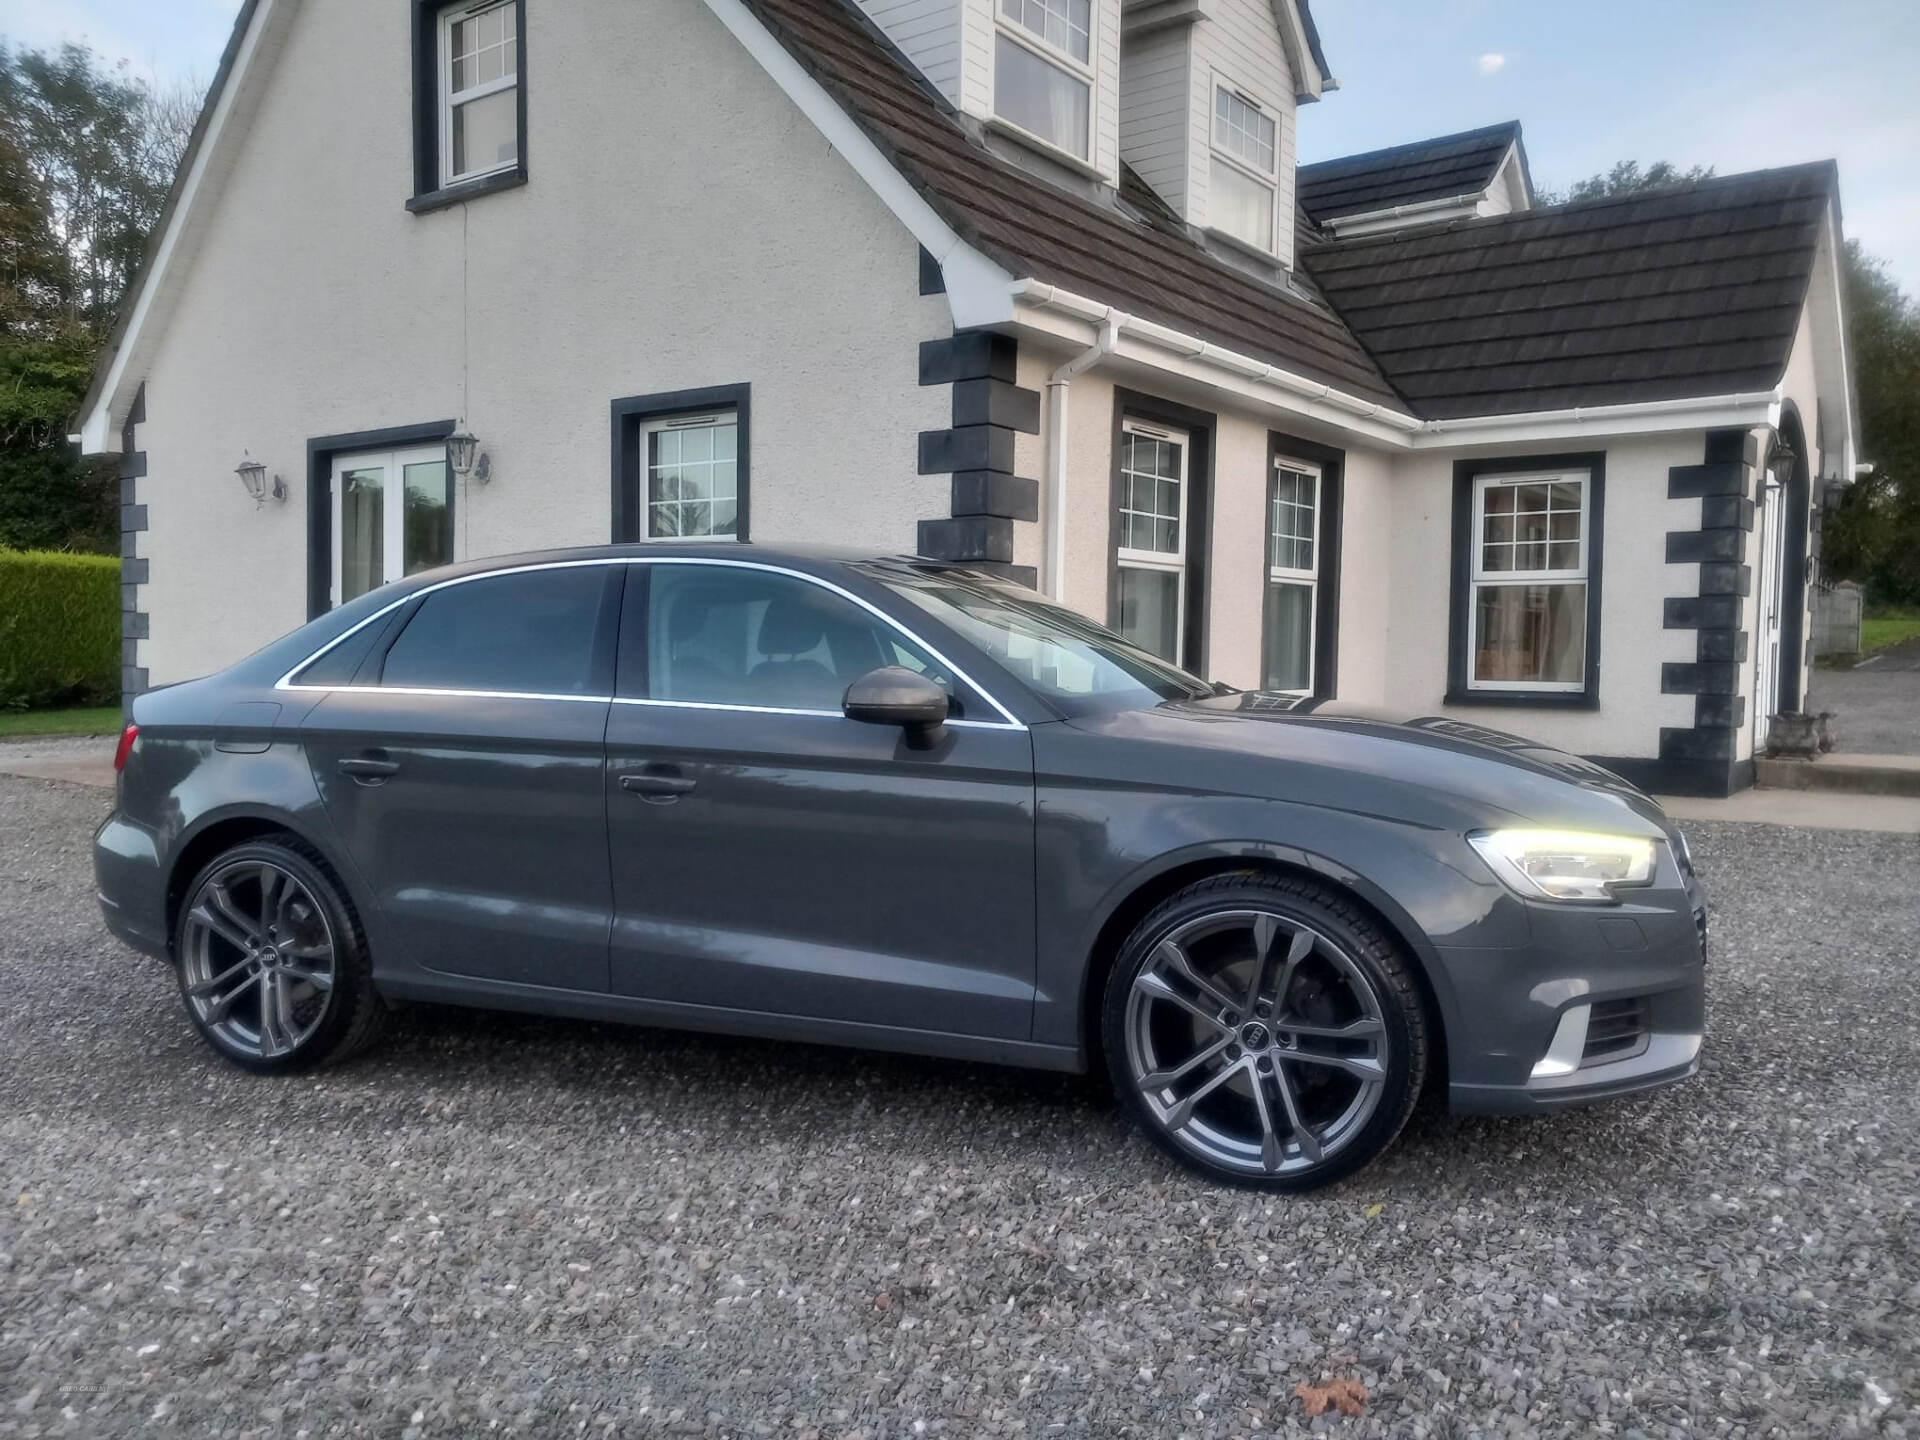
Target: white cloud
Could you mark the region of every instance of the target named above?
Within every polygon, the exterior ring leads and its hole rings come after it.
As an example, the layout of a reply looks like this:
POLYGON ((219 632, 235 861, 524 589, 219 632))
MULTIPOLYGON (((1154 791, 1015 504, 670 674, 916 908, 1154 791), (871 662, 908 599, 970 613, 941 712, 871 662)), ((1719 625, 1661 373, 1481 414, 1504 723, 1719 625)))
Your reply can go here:
POLYGON ((1477 68, 1480 75, 1489 76, 1496 74, 1504 68, 1507 62, 1507 58, 1504 54, 1496 53, 1486 53, 1479 56, 1477 62, 1477 68))

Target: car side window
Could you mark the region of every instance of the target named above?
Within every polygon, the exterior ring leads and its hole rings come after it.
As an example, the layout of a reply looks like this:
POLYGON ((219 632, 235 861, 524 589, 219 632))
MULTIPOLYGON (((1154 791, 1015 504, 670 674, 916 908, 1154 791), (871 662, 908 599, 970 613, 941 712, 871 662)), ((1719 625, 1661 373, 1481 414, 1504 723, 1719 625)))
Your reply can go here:
POLYGON ((617 580, 618 566, 569 566, 500 575, 460 583, 428 594, 387 652, 379 680, 382 686, 558 695, 606 695, 610 689, 602 660, 613 622, 607 598, 610 577, 617 580))
POLYGON ((955 689, 946 668, 888 623, 843 596, 793 576, 748 567, 654 564, 647 614, 647 697, 651 699, 838 712, 851 681, 881 666, 903 665, 955 689))

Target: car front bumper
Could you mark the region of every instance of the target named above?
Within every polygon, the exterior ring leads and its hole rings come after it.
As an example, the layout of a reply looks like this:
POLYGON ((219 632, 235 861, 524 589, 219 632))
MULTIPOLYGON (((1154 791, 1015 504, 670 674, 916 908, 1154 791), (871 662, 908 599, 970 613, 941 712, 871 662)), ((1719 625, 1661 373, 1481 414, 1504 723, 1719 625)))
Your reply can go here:
POLYGON ((1582 1104, 1656 1089, 1688 1079, 1699 1071, 1705 1031, 1706 922, 1696 886, 1677 883, 1670 890, 1646 894, 1640 902, 1604 907, 1529 905, 1531 944, 1510 950, 1447 950, 1441 954, 1456 1001, 1448 1027, 1450 1108, 1458 1112, 1525 1112, 1582 1104))

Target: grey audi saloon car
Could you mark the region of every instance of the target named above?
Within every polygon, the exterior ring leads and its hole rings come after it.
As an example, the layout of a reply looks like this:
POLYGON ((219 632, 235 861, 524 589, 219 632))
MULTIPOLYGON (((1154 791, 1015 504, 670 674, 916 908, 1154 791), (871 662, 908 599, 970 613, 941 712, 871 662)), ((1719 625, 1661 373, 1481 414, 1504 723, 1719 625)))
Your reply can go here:
POLYGON ((117 806, 95 840, 99 901, 115 934, 174 965, 190 1020, 218 1053, 251 1070, 280 1074, 349 1055, 377 1036, 393 1002, 432 1001, 906 1051, 1071 1071, 1103 1066, 1143 1131, 1179 1159, 1219 1179, 1300 1190, 1348 1175, 1391 1143, 1426 1085, 1459 1109, 1528 1111, 1642 1091, 1693 1075, 1702 1043, 1705 910, 1682 837, 1650 799, 1592 763, 1447 717, 1394 718, 1332 703, 1211 686, 1029 591, 937 563, 734 544, 567 549, 426 572, 358 597, 218 675, 141 695, 120 744, 117 806))

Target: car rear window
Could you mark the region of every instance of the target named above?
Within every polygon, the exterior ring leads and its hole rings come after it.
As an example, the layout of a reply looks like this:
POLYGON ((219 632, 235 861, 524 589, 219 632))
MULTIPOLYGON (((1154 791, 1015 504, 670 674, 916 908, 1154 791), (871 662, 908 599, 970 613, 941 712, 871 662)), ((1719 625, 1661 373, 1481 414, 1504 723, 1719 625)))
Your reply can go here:
POLYGON ((612 622, 604 601, 613 566, 565 566, 473 579, 429 593, 387 652, 379 683, 387 687, 466 690, 523 694, 582 695, 609 692, 605 680, 597 677, 603 627, 612 622))

